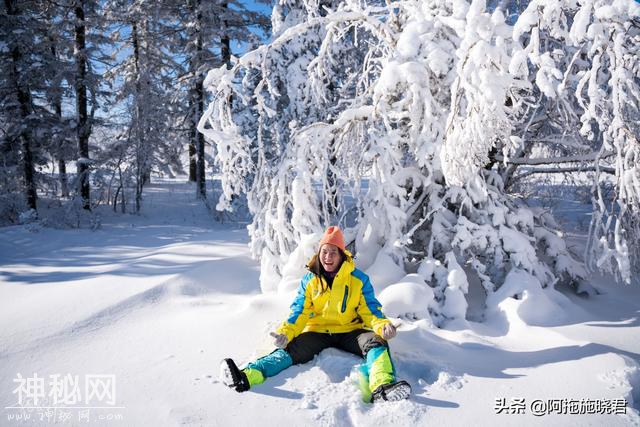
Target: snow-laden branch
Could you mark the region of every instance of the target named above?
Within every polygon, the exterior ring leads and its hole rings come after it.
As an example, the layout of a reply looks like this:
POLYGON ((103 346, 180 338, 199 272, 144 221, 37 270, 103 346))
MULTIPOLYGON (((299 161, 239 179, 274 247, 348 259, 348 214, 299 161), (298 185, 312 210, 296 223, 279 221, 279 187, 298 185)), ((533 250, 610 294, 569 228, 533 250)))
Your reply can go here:
POLYGON ((580 155, 545 158, 510 158, 499 155, 494 156, 494 159, 505 164, 522 165, 542 165, 566 163, 587 162, 592 162, 614 156, 613 152, 602 153, 598 152, 594 152, 588 154, 580 155))
POLYGON ((333 12, 324 17, 316 17, 287 29, 273 41, 268 45, 268 49, 272 49, 277 48, 290 41, 312 30, 317 27, 325 27, 330 24, 360 22, 365 28, 373 33, 380 39, 385 41, 389 47, 394 47, 396 42, 391 29, 382 21, 373 16, 357 11, 340 11, 333 12))
MULTIPOLYGON (((489 294, 495 291, 511 271, 526 271, 541 286, 551 286, 559 280, 573 284, 586 276, 583 266, 571 255, 550 215, 533 211, 505 192, 505 182, 518 166, 533 166, 517 175, 519 180, 537 174, 594 170, 587 177, 611 173, 617 179, 624 175, 625 192, 619 197, 632 202, 635 192, 634 151, 628 149, 627 125, 604 119, 632 112, 634 103, 627 103, 627 110, 610 108, 597 87, 606 88, 608 73, 595 70, 593 43, 580 39, 578 47, 552 37, 566 37, 576 5, 566 2, 555 6, 558 13, 539 14, 553 3, 539 0, 516 28, 507 25, 501 12, 487 13, 482 0, 427 2, 412 0, 394 3, 394 7, 369 9, 355 0, 334 5, 338 10, 321 17, 316 3, 304 1, 299 4, 282 0, 276 40, 240 58, 231 70, 216 71, 208 80, 215 96, 202 129, 219 144, 216 159, 223 170, 223 197, 244 191, 253 220, 249 227, 253 254, 262 260, 261 284, 264 291, 287 290, 291 281, 296 280, 309 237, 331 224, 349 225, 347 238, 354 241, 360 268, 403 271, 405 264, 418 265, 421 277, 433 287, 437 304, 429 308, 436 318, 464 317, 464 309, 454 303, 464 300, 465 285, 449 277, 474 275, 489 294), (598 116, 585 118, 593 137, 578 133, 584 111, 598 116), (606 109, 589 105, 593 94, 606 109), (609 124, 616 124, 617 132, 607 134, 609 124), (568 15, 557 21, 560 11, 568 15)), ((632 248, 625 252, 624 234, 613 226, 602 233, 619 233, 609 254, 632 254, 632 248)), ((617 211, 601 199, 608 213, 630 216, 631 209, 617 211)), ((612 183, 608 176, 601 186, 612 183)))
POLYGON ((582 167, 578 166, 574 167, 543 168, 538 168, 532 169, 519 173, 512 179, 517 180, 522 179, 529 176, 537 174, 569 173, 586 172, 599 172, 606 173, 614 176, 616 172, 615 168, 610 167, 606 166, 595 166, 591 165, 582 167))

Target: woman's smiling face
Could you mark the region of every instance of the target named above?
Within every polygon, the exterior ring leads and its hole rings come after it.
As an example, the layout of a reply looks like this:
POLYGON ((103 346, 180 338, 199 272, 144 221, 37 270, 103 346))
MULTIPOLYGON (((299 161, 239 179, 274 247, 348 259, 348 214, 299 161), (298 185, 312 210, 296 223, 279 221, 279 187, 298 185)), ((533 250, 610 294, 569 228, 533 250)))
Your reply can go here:
POLYGON ((326 272, 331 273, 336 272, 339 267, 341 263, 342 259, 339 248, 333 245, 329 244, 324 244, 320 250, 320 261, 323 267, 326 272))

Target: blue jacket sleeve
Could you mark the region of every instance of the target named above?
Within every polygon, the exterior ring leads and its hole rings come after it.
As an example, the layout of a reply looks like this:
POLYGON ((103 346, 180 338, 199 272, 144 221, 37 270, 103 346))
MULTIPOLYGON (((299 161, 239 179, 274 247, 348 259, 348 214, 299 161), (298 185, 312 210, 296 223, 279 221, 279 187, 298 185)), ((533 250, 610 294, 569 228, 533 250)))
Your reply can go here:
POLYGON ((298 288, 297 294, 293 302, 290 307, 290 314, 286 321, 281 324, 275 332, 286 335, 289 341, 290 341, 302 332, 308 320, 313 305, 311 299, 310 290, 308 286, 307 286, 313 277, 313 273, 309 273, 304 276, 298 288))

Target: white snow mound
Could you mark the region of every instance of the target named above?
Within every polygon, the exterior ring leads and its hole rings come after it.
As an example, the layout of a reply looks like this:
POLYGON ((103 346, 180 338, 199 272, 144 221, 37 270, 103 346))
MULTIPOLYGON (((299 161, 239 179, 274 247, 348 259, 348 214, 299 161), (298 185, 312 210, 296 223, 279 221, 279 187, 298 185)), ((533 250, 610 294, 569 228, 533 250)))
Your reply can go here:
POLYGON ((508 313, 515 315, 523 322, 528 325, 541 326, 557 322, 565 318, 565 314, 561 304, 563 297, 553 288, 543 289, 539 280, 528 272, 518 269, 514 269, 508 274, 502 287, 487 298, 487 310, 511 311, 514 305, 510 303, 505 304, 510 297, 519 301, 515 313, 508 313))
POLYGON ((406 274, 392 259, 390 256, 382 251, 380 251, 377 256, 375 261, 372 266, 365 271, 369 277, 377 295, 379 295, 383 289, 392 284, 400 281, 406 274))
POLYGON ((379 294, 378 299, 384 308, 385 315, 392 317, 400 317, 416 319, 429 318, 428 307, 434 302, 434 294, 432 289, 416 274, 411 274, 406 276, 399 282, 391 285, 386 288, 379 294))

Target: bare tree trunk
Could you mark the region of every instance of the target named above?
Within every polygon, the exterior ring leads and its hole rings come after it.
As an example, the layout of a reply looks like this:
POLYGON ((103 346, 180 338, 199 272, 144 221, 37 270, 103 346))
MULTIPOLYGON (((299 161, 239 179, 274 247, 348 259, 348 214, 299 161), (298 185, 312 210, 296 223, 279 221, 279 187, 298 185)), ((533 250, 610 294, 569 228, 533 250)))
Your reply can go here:
MULTIPOLYGON (((222 32, 223 36, 221 38, 221 61, 225 64, 227 69, 231 69, 231 52, 230 37, 228 31, 227 25, 227 21, 223 20, 222 25, 222 32)), ((228 9, 228 5, 227 1, 222 3, 222 8, 228 9)))
MULTIPOLYGON (((198 129, 193 129, 190 136, 191 141, 188 146, 189 160, 189 181, 194 182, 196 181, 196 145, 192 142, 196 139, 195 133, 198 129)), ((194 109, 190 107, 189 111, 194 111, 194 109)))
MULTIPOLYGON (((197 184, 197 196, 202 199, 206 199, 206 186, 205 163, 205 146, 204 135, 196 130, 197 152, 196 172, 197 184)), ((196 128, 198 119, 203 113, 204 94, 203 85, 201 79, 198 79, 198 85, 196 91, 196 99, 198 107, 196 117, 194 117, 194 129, 196 128)))
MULTIPOLYGON (((200 9, 200 0, 195 0, 194 4, 196 15, 196 27, 195 25, 196 46, 194 54, 193 68, 195 73, 194 78, 194 97, 195 105, 193 121, 194 130, 197 128, 197 124, 204 111, 204 91, 203 82, 204 78, 201 74, 200 70, 202 63, 203 54, 202 13, 200 9)), ((197 197, 201 199, 206 199, 205 151, 205 146, 204 135, 196 130, 196 137, 195 141, 196 149, 196 173, 197 197)))
MULTIPOLYGON (((28 132, 24 131, 21 137, 22 141, 23 161, 23 167, 25 183, 25 194, 27 205, 29 208, 37 211, 37 194, 34 176, 34 170, 32 153, 31 148, 31 139, 28 132)), ((24 101, 20 100, 21 104, 24 101)))
MULTIPOLYGON (((119 175, 119 182, 120 184, 118 190, 121 194, 121 211, 123 215, 126 211, 126 199, 125 194, 123 177, 122 172, 121 166, 119 163, 118 167, 119 175)), ((114 210, 115 212, 117 202, 117 198, 118 194, 117 193, 114 199, 114 210)))
MULTIPOLYGON (((188 147, 189 161, 189 182, 196 182, 197 169, 196 164, 196 140, 198 132, 196 127, 192 125, 189 132, 189 143, 188 147)), ((197 110, 195 104, 195 96, 192 89, 189 98, 189 106, 188 111, 190 115, 195 115, 197 110)), ((192 69, 193 67, 193 57, 192 59, 192 69)), ((192 123, 193 122, 192 117, 190 117, 192 123)))
MULTIPOLYGON (((19 64, 23 61, 23 55, 17 42, 11 48, 11 53, 12 63, 10 69, 10 80, 17 97, 20 108, 20 114, 22 121, 21 131, 19 136, 21 144, 25 197, 26 203, 29 209, 37 210, 37 194, 35 181, 34 177, 35 173, 31 148, 32 144, 32 137, 27 121, 33 110, 30 90, 21 83, 20 68, 19 64)), ((16 16, 20 13, 18 9, 16 0, 4 0, 8 15, 12 15, 16 16)))
POLYGON ((59 179, 61 187, 61 196, 67 198, 69 197, 68 179, 66 171, 66 161, 62 158, 58 158, 58 163, 59 179))
POLYGON ((86 29, 84 11, 84 0, 76 0, 75 9, 76 24, 75 25, 75 52, 76 72, 75 87, 76 97, 78 145, 78 185, 84 209, 90 210, 89 156, 89 144, 88 144, 90 132, 87 107, 88 102, 86 80, 87 68, 86 45, 86 29))
POLYGON ((119 194, 122 188, 122 184, 120 184, 116 190, 113 200, 113 211, 116 212, 117 210, 117 202, 119 194))
MULTIPOLYGON (((66 172, 66 162, 64 158, 64 149, 66 144, 66 140, 64 136, 57 136, 57 143, 54 149, 54 156, 56 157, 58 165, 58 172, 61 192, 60 193, 61 197, 69 197, 68 180, 66 172)), ((55 115, 62 128, 63 117, 62 114, 62 101, 60 79, 56 77, 54 85, 55 95, 53 100, 55 115)), ((51 50, 52 57, 57 60, 56 41, 50 34, 51 50)), ((57 73, 57 70, 52 72, 57 73)))
POLYGON ((135 111, 135 120, 136 158, 136 182, 135 205, 135 212, 139 213, 141 206, 141 201, 144 182, 145 158, 144 160, 145 152, 144 141, 145 139, 143 122, 144 118, 143 103, 142 98, 140 55, 137 22, 132 22, 132 40, 134 55, 134 62, 136 78, 135 111))

